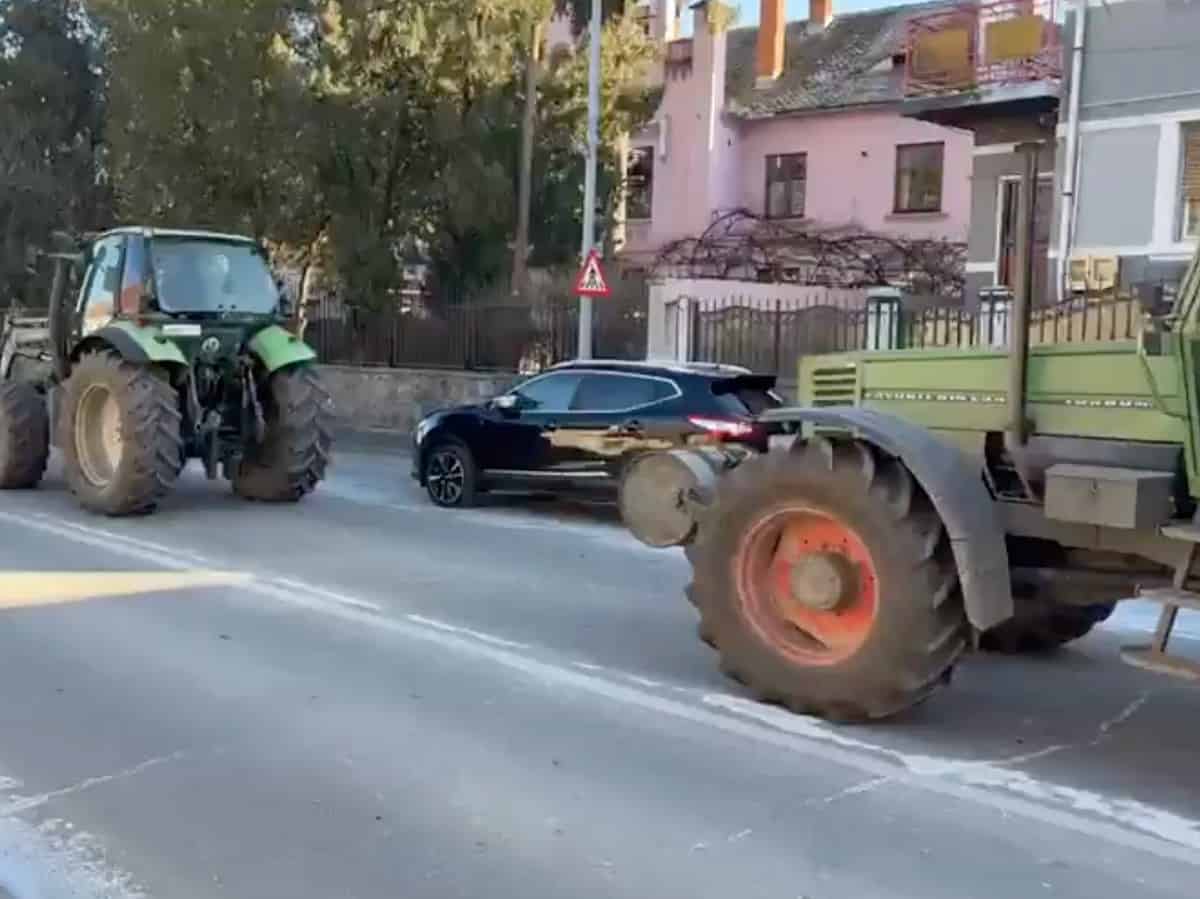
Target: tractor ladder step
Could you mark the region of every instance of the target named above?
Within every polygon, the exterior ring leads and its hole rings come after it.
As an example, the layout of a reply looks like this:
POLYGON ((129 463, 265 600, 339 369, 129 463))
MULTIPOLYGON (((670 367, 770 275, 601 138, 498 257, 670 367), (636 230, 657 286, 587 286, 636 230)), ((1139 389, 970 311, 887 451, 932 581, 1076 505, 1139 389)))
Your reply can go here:
POLYGON ((1162 608, 1150 645, 1122 647, 1121 657, 1127 663, 1141 668, 1190 680, 1200 680, 1200 663, 1166 652, 1179 610, 1183 608, 1200 611, 1200 594, 1184 588, 1192 569, 1196 554, 1200 548, 1200 524, 1192 523, 1165 525, 1161 531, 1164 536, 1185 543, 1185 549, 1175 570, 1171 587, 1138 590, 1137 596, 1161 604, 1162 608))

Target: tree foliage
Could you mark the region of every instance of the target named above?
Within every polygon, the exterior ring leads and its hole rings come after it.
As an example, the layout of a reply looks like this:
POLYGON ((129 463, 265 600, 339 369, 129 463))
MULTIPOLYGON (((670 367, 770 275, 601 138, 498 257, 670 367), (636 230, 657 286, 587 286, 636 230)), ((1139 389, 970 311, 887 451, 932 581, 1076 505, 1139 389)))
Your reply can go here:
MULTIPOLYGON (((567 6, 563 0, 117 0, 0 0, 0 221, 4 242, 0 289, 15 289, 24 243, 54 226, 80 228, 109 224, 114 215, 128 221, 253 232, 299 262, 322 261, 353 303, 387 303, 406 253, 432 260, 441 297, 464 300, 505 278, 515 229, 524 63, 534 25, 567 6)), ((533 263, 548 266, 572 259, 577 251, 581 218, 586 91, 586 55, 555 59, 541 79, 533 185, 533 263)), ((654 51, 621 4, 609 4, 604 43, 604 141, 607 149, 648 115, 652 99, 643 86, 654 51)), ((614 184, 615 156, 607 152, 600 184, 614 184)))
POLYGON ((101 137, 104 116, 102 77, 83 6, 75 0, 0 0, 0 261, 0 302, 31 299, 24 252, 28 244, 44 244, 54 228, 83 229, 97 225, 108 216, 108 195, 101 168, 101 137))

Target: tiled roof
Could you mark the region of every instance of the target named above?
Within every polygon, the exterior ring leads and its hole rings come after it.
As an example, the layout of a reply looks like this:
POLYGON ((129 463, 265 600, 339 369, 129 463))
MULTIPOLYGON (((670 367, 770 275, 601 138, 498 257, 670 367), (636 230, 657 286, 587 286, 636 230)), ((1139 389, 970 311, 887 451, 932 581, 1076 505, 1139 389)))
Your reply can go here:
POLYGON ((783 71, 777 80, 757 88, 755 71, 757 28, 735 28, 727 33, 726 111, 742 118, 761 118, 780 114, 900 101, 903 95, 903 64, 891 66, 892 56, 903 51, 907 22, 915 16, 948 4, 930 3, 839 15, 824 29, 811 29, 807 21, 790 22, 786 28, 783 71))

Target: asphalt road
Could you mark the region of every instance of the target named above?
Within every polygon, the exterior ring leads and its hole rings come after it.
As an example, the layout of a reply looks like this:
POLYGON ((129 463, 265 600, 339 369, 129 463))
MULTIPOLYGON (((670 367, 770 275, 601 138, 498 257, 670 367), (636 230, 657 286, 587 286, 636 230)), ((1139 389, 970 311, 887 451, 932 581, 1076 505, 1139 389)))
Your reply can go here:
MULTIPOLYGON (((1196 897, 1200 888, 1200 689, 1121 666, 1115 648, 1152 627, 1154 610, 1132 607, 1069 651, 1043 659, 974 658, 960 668, 953 687, 902 721, 842 729, 750 702, 718 674, 681 593, 688 571, 680 553, 645 550, 620 530, 609 511, 506 498, 478 511, 444 512, 428 506, 407 479, 407 460, 377 450, 343 453, 322 491, 298 507, 252 506, 192 473, 156 517, 103 520, 78 512, 55 475, 38 492, 0 495, 0 683, 0 896, 294 899, 341 897, 716 897, 804 899, 1196 897)), ((1184 644, 1200 653, 1200 622, 1182 617, 1184 644)))

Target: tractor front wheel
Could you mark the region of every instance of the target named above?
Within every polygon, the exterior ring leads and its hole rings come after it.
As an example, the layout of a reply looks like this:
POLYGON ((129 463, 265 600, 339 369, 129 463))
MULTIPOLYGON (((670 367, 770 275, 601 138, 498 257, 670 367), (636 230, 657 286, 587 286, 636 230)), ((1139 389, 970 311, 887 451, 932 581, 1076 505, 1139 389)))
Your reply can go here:
POLYGON ((0 382, 0 489, 27 489, 37 486, 45 472, 49 451, 47 407, 45 397, 32 384, 18 381, 0 382))
POLYGON ((879 458, 867 444, 817 439, 795 453, 774 452, 748 460, 720 481, 714 514, 703 523, 691 556, 694 579, 688 593, 701 614, 700 637, 718 650, 724 672, 749 687, 758 698, 804 713, 844 721, 884 718, 919 703, 945 682, 966 645, 969 631, 956 572, 943 525, 929 501, 899 460, 879 458))
POLYGON ((276 371, 270 378, 263 400, 266 431, 263 443, 249 445, 232 479, 235 492, 244 498, 267 502, 296 502, 312 491, 324 476, 332 448, 332 429, 329 410, 329 396, 312 366, 302 365, 276 371))
POLYGON ((109 352, 87 353, 73 369, 64 386, 60 438, 67 483, 84 509, 113 517, 151 512, 173 487, 183 466, 182 418, 176 392, 160 368, 130 363, 109 352))

